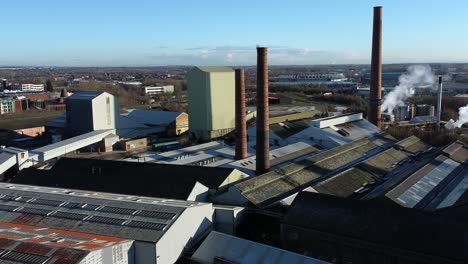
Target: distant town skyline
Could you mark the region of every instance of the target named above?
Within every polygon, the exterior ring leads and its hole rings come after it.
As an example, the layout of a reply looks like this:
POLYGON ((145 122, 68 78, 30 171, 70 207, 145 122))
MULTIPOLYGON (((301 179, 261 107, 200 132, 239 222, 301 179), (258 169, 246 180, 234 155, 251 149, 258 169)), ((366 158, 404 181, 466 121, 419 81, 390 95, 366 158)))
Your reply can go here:
POLYGON ((438 62, 468 62, 468 19, 465 14, 468 9, 468 2, 461 0, 446 1, 426 0, 386 0, 352 1, 340 0, 318 1, 242 1, 230 2, 209 0, 197 1, 104 0, 100 1, 21 0, 2 2, 2 22, 0 28, 4 37, 0 44, 0 66, 153 66, 176 65, 254 65, 256 56, 255 47, 259 45, 269 47, 269 63, 273 65, 352 64, 370 64, 373 6, 383 6, 383 63, 438 62))

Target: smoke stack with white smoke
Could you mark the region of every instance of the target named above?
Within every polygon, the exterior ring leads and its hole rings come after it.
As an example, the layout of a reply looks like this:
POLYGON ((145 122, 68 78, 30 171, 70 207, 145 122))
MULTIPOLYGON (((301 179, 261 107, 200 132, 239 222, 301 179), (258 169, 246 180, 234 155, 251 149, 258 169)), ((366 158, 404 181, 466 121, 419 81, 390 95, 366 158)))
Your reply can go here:
POLYGON ((466 123, 468 123, 468 104, 467 106, 461 107, 459 109, 459 118, 454 124, 455 127, 461 128, 462 125, 466 123))
POLYGON ((404 101, 413 96, 415 92, 415 87, 432 87, 436 80, 436 78, 431 69, 429 65, 413 65, 408 67, 407 72, 403 74, 399 77, 399 85, 395 87, 395 89, 386 95, 382 104, 382 111, 386 112, 390 115, 396 107, 405 105, 404 101))

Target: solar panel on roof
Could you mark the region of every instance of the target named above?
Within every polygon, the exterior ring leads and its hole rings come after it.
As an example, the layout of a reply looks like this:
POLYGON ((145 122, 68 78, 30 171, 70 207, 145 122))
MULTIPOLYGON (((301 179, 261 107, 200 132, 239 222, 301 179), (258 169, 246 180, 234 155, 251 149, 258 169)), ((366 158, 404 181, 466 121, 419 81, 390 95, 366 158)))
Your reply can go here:
POLYGON ((97 216, 92 216, 91 218, 87 219, 88 221, 93 222, 108 224, 115 225, 122 225, 122 223, 126 221, 125 219, 121 219, 109 217, 97 216))
POLYGON ((88 216, 84 214, 72 213, 58 211, 52 215, 53 217, 69 219, 76 220, 82 220, 88 216))
POLYGON ((159 231, 163 231, 166 226, 166 224, 155 223, 147 222, 132 220, 127 225, 127 226, 132 227, 145 229, 149 229, 159 231))
POLYGON ((12 211, 17 208, 19 207, 14 206, 4 205, 0 205, 0 210, 3 211, 12 211))
POLYGON ((26 202, 32 199, 32 197, 22 196, 17 198, 16 197, 15 201, 22 202, 26 202))
POLYGON ((100 205, 88 204, 84 204, 81 208, 83 209, 90 210, 94 211, 95 210, 99 207, 100 207, 100 205))
POLYGON ((39 215, 47 216, 48 214, 52 212, 51 210, 47 210, 35 208, 34 208, 25 207, 19 210, 20 213, 25 213, 39 215))
POLYGON ((136 210, 134 209, 124 208, 108 206, 106 206, 102 208, 98 211, 108 212, 110 213, 121 214, 130 215, 134 213, 136 210))
POLYGON ((5 195, 1 197, 0 198, 1 200, 10 201, 8 200, 13 200, 19 197, 17 196, 9 195, 5 195))
POLYGON ((29 202, 35 204, 39 204, 53 206, 59 206, 64 202, 62 201, 53 200, 45 199, 36 199, 32 201, 29 202))
POLYGON ((172 213, 162 212, 145 210, 141 210, 134 215, 139 216, 154 218, 168 220, 172 220, 176 214, 172 213))
POLYGON ((70 208, 76 208, 80 206, 82 204, 80 203, 72 202, 68 202, 66 203, 61 205, 61 207, 70 208))
POLYGON ((50 257, 33 254, 26 253, 15 251, 9 251, 1 256, 0 255, 0 260, 8 260, 17 262, 21 263, 36 264, 41 264, 45 263, 50 259, 48 258, 50 257))

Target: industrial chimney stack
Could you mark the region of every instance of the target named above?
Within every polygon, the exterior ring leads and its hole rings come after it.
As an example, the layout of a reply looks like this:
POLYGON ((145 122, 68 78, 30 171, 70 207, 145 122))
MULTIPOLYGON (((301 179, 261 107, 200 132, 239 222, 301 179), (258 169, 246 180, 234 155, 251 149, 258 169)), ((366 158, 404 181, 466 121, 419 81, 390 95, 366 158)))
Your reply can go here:
POLYGON ((371 66, 370 85, 370 97, 368 115, 368 120, 375 125, 380 128, 381 126, 381 88, 382 66, 381 50, 382 48, 382 7, 374 7, 373 29, 372 48, 371 66))
POLYGON ((246 120, 246 116, 245 93, 245 80, 244 69, 236 69, 235 72, 235 124, 236 130, 235 134, 236 138, 235 151, 235 156, 236 160, 245 159, 247 156, 247 143, 246 120))
POLYGON ((269 115, 268 92, 268 76, 267 53, 267 48, 263 47, 257 47, 257 114, 256 137, 256 171, 258 175, 266 172, 270 169, 269 152, 269 115))
POLYGON ((439 89, 437 103, 437 126, 436 128, 438 132, 440 130, 441 120, 441 116, 442 98, 443 91, 442 86, 442 76, 439 76, 439 89))

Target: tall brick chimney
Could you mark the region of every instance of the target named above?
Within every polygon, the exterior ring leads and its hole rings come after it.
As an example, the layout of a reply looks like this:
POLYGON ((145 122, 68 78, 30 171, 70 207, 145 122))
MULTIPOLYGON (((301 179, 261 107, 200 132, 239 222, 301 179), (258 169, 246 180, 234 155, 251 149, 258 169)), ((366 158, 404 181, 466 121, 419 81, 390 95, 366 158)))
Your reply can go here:
POLYGON ((380 128, 381 126, 381 92, 382 64, 382 58, 381 54, 382 46, 382 7, 374 7, 373 29, 372 48, 371 68, 370 83, 370 94, 368 114, 368 120, 375 125, 380 128))
POLYGON ((270 169, 269 152, 269 115, 268 92, 268 79, 267 48, 263 47, 257 47, 257 108, 256 141, 256 171, 258 175, 266 172, 270 169))
POLYGON ((235 133, 236 137, 235 152, 235 156, 236 160, 245 159, 247 156, 247 146, 246 115, 245 92, 245 78, 244 69, 236 69, 235 72, 235 127, 236 131, 235 133))

